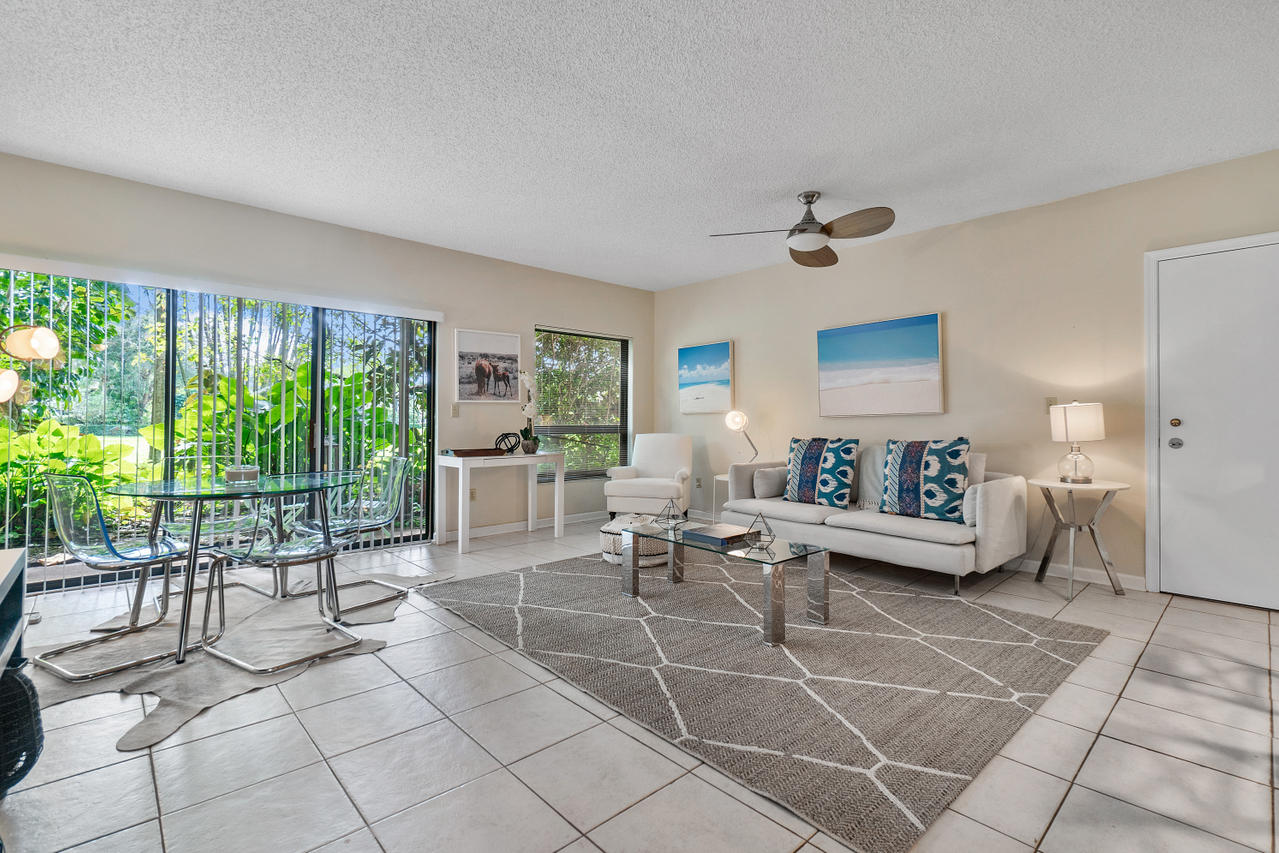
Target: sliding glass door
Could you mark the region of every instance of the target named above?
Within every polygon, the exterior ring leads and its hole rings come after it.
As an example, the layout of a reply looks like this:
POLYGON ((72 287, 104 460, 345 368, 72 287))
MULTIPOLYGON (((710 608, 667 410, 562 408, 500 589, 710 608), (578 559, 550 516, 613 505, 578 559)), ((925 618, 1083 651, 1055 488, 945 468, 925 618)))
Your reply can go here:
MULTIPOLYGON (((49 516, 43 480, 45 470, 85 474, 99 490, 109 524, 127 533, 144 530, 149 507, 101 494, 101 489, 121 482, 220 472, 229 464, 257 464, 266 474, 319 469, 358 469, 380 455, 405 455, 413 468, 399 517, 379 541, 404 541, 429 536, 434 383, 434 323, 379 314, 334 310, 274 301, 158 289, 0 269, 0 294, 6 296, 3 325, 30 322, 49 326, 61 340, 65 352, 47 365, 13 365, 24 379, 20 393, 0 408, 0 499, 4 547, 28 547, 33 579, 59 586, 76 584, 82 572, 64 556, 49 516)), ((0 369, 11 365, 0 355, 0 369)))

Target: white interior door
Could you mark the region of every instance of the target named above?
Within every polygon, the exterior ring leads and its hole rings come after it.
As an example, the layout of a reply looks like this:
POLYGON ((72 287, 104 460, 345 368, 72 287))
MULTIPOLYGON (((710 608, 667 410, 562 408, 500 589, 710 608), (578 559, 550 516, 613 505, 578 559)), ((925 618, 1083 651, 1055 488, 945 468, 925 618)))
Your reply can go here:
POLYGON ((1158 261, 1159 561, 1160 584, 1163 591, 1279 609, 1279 559, 1275 545, 1279 524, 1279 301, 1279 243, 1158 261))

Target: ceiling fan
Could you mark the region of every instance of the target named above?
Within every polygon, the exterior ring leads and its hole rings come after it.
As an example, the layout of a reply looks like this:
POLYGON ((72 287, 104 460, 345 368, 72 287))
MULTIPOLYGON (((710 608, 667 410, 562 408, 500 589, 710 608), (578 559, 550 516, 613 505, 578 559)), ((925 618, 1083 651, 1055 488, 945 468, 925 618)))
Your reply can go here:
POLYGON ((830 239, 860 238, 878 234, 888 229, 895 221, 895 212, 889 207, 872 207, 850 213, 823 224, 814 217, 810 206, 821 197, 818 191, 806 191, 798 194, 798 199, 806 208, 803 218, 791 228, 717 234, 708 235, 712 237, 788 232, 786 240, 792 260, 801 265, 809 267, 827 267, 838 263, 838 257, 828 244, 830 239))

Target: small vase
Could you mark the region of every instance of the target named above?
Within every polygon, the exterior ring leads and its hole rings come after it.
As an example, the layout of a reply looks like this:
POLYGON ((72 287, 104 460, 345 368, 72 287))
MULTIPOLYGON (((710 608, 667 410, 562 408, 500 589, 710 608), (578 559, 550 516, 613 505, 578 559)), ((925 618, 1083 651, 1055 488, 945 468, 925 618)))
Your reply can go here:
POLYGON ((534 438, 530 439, 522 440, 521 444, 521 448, 524 454, 535 454, 538 450, 540 443, 540 438, 535 436, 534 438))

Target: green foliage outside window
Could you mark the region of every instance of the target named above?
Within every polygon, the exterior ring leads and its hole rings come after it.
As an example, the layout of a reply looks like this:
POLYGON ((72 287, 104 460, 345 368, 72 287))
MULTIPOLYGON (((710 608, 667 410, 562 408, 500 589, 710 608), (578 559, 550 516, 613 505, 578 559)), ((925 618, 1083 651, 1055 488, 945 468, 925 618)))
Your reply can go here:
POLYGON ((546 330, 537 330, 535 346, 535 375, 539 409, 536 429, 545 450, 566 452, 566 470, 580 474, 602 473, 606 468, 621 464, 627 440, 625 418, 628 345, 627 341, 546 330))

